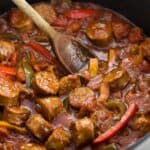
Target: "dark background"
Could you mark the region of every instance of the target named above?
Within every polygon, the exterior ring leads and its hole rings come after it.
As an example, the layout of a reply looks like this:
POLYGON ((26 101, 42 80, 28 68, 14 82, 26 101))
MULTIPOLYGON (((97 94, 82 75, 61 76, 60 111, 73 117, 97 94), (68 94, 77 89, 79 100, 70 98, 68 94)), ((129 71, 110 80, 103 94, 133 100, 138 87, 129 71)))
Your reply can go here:
MULTIPOLYGON (((150 35, 150 0, 91 0, 91 3, 92 2, 101 4, 102 5, 105 7, 107 7, 115 10, 119 12, 124 15, 132 21, 137 25, 141 27, 147 35, 150 35)), ((13 6, 12 5, 11 0, 0 0, 0 13, 8 9, 13 6)), ((40 0, 38 0, 27 0, 30 2, 36 2, 40 0)), ((89 2, 90 0, 83 0, 84 1, 88 1, 89 2)), ((78 1, 82 1, 82 0, 78 0, 78 1)), ((47 0, 49 1, 51 0, 47 0)))

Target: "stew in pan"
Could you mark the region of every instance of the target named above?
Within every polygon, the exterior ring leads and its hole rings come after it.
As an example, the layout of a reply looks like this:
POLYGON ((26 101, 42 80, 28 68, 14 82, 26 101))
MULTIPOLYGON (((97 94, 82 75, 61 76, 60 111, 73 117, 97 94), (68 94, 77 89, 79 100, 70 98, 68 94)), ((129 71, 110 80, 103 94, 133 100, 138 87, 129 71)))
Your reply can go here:
POLYGON ((71 35, 80 41, 84 45, 89 48, 92 55, 88 64, 80 71, 74 74, 69 74, 60 63, 53 52, 53 47, 47 35, 38 29, 34 24, 21 10, 14 8, 0 16, 0 113, 0 149, 5 150, 83 150, 109 150, 126 149, 130 144, 134 143, 150 131, 150 38, 146 37, 141 29, 133 24, 122 16, 110 10, 91 3, 86 3, 72 2, 68 0, 64 0, 60 3, 53 1, 50 3, 41 2, 32 5, 40 15, 54 27, 57 31, 71 35))

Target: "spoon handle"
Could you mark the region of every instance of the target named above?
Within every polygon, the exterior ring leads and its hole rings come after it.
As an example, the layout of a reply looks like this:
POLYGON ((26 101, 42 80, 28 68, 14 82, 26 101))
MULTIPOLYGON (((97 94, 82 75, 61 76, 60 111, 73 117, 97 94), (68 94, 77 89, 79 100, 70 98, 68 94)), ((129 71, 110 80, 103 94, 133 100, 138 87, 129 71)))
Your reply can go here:
POLYGON ((42 18, 34 8, 25 0, 12 0, 12 2, 18 6, 19 9, 20 7, 21 11, 22 11, 30 18, 31 18, 34 23, 43 31, 50 36, 51 39, 54 39, 56 35, 57 33, 58 35, 57 31, 54 30, 52 26, 50 26, 50 24, 42 18))

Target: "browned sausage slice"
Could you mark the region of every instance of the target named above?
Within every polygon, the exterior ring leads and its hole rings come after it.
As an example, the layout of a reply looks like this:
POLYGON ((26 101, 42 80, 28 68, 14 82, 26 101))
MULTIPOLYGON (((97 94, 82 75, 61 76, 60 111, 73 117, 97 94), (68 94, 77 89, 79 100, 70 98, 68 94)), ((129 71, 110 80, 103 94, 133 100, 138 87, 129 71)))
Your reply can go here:
POLYGON ((94 41, 98 44, 104 46, 102 45, 107 45, 112 39, 112 31, 111 24, 110 22, 102 21, 98 21, 90 23, 88 27, 87 28, 87 32, 86 30, 87 35, 90 39, 94 41))
POLYGON ((32 83, 33 87, 36 91, 38 93, 44 95, 52 94, 53 95, 57 94, 59 88, 59 84, 58 80, 55 75, 54 73, 44 71, 42 72, 43 71, 36 73, 32 83))
POLYGON ((82 108, 85 104, 90 105, 92 104, 95 99, 95 94, 90 88, 86 87, 81 87, 74 89, 69 95, 69 102, 71 106, 78 109, 82 108))

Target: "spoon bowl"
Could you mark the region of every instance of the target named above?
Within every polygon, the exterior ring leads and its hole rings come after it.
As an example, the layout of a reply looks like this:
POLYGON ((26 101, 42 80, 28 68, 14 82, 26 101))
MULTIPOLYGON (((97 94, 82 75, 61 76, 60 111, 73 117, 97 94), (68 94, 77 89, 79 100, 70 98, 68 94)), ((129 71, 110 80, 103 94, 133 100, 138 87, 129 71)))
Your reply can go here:
POLYGON ((40 16, 29 3, 24 0, 13 0, 11 1, 19 7, 29 18, 31 18, 34 23, 43 31, 50 37, 53 43, 54 50, 57 56, 60 61, 69 72, 72 73, 78 72, 80 70, 87 64, 88 60, 88 59, 90 55, 86 49, 86 48, 82 46, 79 42, 72 37, 68 35, 61 33, 60 33, 54 29, 51 25, 40 16))

